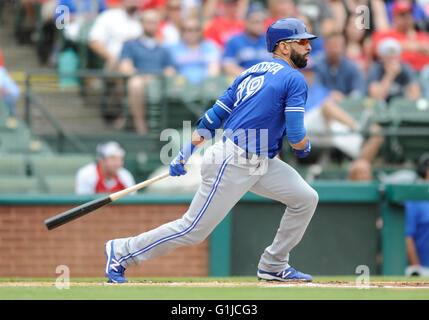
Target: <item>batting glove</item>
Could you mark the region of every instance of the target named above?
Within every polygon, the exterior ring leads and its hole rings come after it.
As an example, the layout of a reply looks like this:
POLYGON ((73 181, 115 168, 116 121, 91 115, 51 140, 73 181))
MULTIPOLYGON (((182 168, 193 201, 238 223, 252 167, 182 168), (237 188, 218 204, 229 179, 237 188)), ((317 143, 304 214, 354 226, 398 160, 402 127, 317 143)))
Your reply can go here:
POLYGON ((309 138, 307 144, 304 149, 296 149, 292 148, 293 153, 299 158, 304 158, 308 156, 311 150, 311 146, 309 138))
POLYGON ((170 164, 170 168, 169 171, 171 176, 177 176, 184 175, 188 172, 185 169, 185 164, 188 160, 196 148, 190 141, 182 150, 180 150, 178 154, 173 160, 170 164))
POLYGON ((170 164, 169 172, 171 176, 176 176, 185 175, 187 172, 184 166, 185 164, 182 152, 182 150, 181 150, 178 155, 174 158, 170 164))

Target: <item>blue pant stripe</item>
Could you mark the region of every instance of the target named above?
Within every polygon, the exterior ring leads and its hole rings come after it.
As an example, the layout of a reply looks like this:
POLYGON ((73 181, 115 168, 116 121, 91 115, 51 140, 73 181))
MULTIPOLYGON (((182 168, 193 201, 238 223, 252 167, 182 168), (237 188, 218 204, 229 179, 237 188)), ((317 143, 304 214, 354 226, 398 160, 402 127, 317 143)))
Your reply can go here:
POLYGON ((157 241, 146 247, 139 250, 134 253, 131 253, 119 259, 119 263, 129 259, 129 258, 134 257, 146 252, 156 246, 161 244, 165 242, 185 235, 191 231, 197 224, 205 212, 213 197, 216 191, 224 171, 228 163, 232 156, 230 156, 224 160, 218 174, 213 187, 203 207, 198 214, 196 218, 193 222, 188 228, 181 232, 161 239, 157 241))

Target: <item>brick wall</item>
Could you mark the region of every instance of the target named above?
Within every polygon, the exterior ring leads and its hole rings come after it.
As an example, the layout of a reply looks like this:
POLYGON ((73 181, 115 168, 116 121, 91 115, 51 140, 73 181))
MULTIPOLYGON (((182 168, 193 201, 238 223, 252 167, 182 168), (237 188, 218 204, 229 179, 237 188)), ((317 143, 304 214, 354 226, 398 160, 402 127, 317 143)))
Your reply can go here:
MULTIPOLYGON (((145 205, 125 204, 123 205, 110 205, 79 219, 50 231, 44 226, 44 220, 59 213, 69 209, 77 205, 0 205, 0 277, 57 277, 55 270, 58 265, 67 265, 70 269, 70 277, 103 277, 105 264, 104 244, 108 239, 127 237, 139 234, 165 223, 181 217, 189 205, 145 205)), ((207 276, 209 267, 208 239, 199 245, 183 247, 173 251, 165 256, 130 267, 125 276, 134 277, 171 276, 207 276)))

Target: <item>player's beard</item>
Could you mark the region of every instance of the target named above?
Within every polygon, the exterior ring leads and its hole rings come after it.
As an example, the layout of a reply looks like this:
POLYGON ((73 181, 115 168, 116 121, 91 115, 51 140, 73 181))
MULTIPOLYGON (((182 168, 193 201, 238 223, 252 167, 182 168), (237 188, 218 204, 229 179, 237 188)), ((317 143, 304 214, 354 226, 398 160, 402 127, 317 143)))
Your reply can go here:
POLYGON ((290 58, 297 68, 302 68, 306 67, 307 63, 307 61, 306 57, 308 54, 309 53, 301 54, 297 53, 297 51, 292 48, 291 48, 292 49, 291 51, 290 58))

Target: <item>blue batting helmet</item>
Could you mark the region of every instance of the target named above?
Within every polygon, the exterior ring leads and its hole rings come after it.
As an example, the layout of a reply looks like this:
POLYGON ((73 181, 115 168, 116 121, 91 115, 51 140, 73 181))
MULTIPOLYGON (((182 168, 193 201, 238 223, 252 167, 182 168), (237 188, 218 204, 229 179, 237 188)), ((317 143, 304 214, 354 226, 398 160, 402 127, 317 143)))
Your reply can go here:
POLYGON ((284 18, 276 21, 269 26, 266 35, 267 49, 269 52, 273 52, 276 45, 280 40, 295 39, 307 39, 311 40, 317 38, 317 36, 308 33, 305 24, 300 20, 296 18, 284 18))

